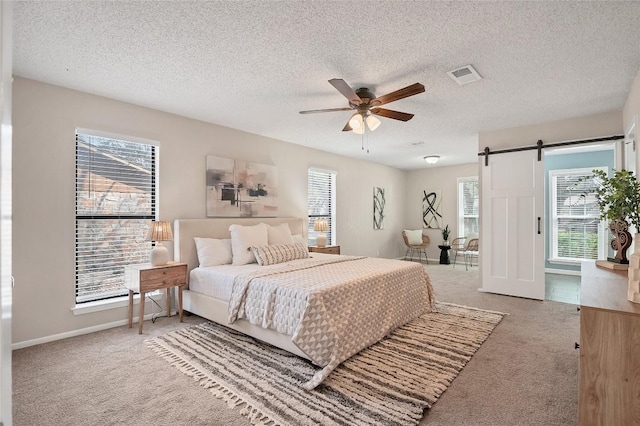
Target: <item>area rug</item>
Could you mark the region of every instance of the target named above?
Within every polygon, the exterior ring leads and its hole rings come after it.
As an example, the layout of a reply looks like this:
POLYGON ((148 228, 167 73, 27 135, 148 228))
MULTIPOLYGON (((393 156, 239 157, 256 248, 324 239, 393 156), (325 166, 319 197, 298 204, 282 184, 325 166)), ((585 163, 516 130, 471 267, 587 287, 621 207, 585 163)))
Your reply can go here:
POLYGON ((222 326, 209 322, 169 333, 146 341, 149 348, 218 397, 224 399, 231 408, 237 408, 256 425, 417 425, 426 410, 434 404, 506 314, 439 302, 435 310, 397 329, 383 340, 359 353, 342 364, 316 390, 308 391, 302 387, 319 368, 306 360, 222 326))

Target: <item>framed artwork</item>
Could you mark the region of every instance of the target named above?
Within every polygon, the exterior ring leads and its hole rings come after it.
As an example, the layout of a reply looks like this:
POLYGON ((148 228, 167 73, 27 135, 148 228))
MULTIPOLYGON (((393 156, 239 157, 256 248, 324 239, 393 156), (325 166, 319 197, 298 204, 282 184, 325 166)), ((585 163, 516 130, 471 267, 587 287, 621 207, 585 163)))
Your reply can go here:
POLYGON ((385 188, 375 187, 373 189, 373 230, 380 230, 384 229, 385 207, 385 188))
POLYGON ((423 204, 422 218, 423 224, 423 228, 427 228, 440 229, 442 226, 441 199, 441 190, 424 190, 422 198, 423 204))
POLYGON ((276 217, 278 208, 277 199, 277 170, 275 166, 213 156, 206 156, 206 211, 207 217, 276 217))

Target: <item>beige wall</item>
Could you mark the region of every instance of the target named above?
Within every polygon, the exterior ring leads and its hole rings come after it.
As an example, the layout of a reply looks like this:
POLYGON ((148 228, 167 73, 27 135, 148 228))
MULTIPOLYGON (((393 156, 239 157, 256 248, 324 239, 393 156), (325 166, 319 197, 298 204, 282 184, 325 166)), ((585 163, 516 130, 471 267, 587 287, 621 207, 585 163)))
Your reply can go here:
MULTIPOLYGON (((407 229, 422 229, 422 194, 424 190, 441 190, 441 207, 444 225, 448 224, 451 231, 450 240, 457 236, 457 178, 462 177, 478 176, 478 163, 468 164, 444 167, 436 167, 410 171, 407 177, 407 196, 405 218, 407 229)), ((431 242, 427 249, 428 259, 439 259, 440 251, 437 246, 442 242, 441 229, 424 229, 422 234, 430 236, 431 242)))
POLYGON ((622 116, 620 111, 612 111, 605 113, 550 122, 492 131, 479 132, 478 141, 478 152, 483 151, 485 147, 495 150, 507 148, 535 145, 538 140, 542 140, 546 144, 565 141, 601 137, 622 134, 622 116))
POLYGON ((71 310, 74 305, 74 212, 75 128, 82 128, 157 141, 159 148, 159 217, 163 220, 205 217, 205 156, 209 154, 276 165, 279 173, 279 216, 307 216, 307 170, 311 165, 337 171, 337 238, 344 254, 396 257, 403 253, 400 234, 405 225, 406 172, 388 167, 331 154, 284 142, 51 85, 16 77, 14 85, 13 112, 14 125, 13 182, 14 233, 13 242, 15 287, 14 300, 13 343, 21 342, 103 325, 127 319, 126 308, 74 316, 71 310), (374 185, 387 189, 387 213, 385 230, 374 231, 372 224, 372 192, 374 185))
POLYGON ((623 110, 623 128, 626 133, 635 122, 636 160, 636 170, 638 170, 638 165, 640 165, 640 148, 638 136, 639 134, 638 129, 640 117, 640 69, 636 75, 623 110))

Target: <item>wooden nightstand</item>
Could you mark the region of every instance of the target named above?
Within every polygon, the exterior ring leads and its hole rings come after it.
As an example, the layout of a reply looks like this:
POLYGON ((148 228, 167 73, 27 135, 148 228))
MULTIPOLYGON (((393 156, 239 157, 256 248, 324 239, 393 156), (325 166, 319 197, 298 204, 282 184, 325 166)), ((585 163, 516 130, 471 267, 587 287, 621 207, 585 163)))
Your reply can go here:
POLYGON ((309 252, 315 252, 329 254, 335 254, 339 255, 340 253, 340 246, 333 245, 335 246, 327 246, 323 247, 311 246, 308 247, 309 252))
POLYGON ((129 309, 128 322, 129 328, 132 328, 133 304, 133 297, 134 293, 140 293, 139 316, 139 334, 142 334, 142 330, 144 317, 145 293, 166 288, 167 298, 167 314, 171 317, 171 288, 178 287, 178 309, 180 322, 183 322, 182 299, 182 290, 187 281, 187 263, 168 263, 167 265, 159 266, 153 266, 150 264, 144 264, 130 265, 125 267, 125 280, 124 285, 129 291, 129 309))

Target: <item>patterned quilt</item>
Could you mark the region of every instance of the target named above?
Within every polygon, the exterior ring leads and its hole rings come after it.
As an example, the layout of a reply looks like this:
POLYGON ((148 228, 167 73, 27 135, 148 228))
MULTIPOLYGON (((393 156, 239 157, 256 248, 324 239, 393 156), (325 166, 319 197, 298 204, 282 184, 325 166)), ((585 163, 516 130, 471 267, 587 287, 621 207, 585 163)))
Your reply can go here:
POLYGON ((242 317, 254 324, 292 336, 292 342, 316 364, 324 368, 316 373, 304 386, 308 389, 313 389, 325 379, 340 363, 381 339, 394 329, 416 318, 433 308, 434 298, 430 280, 422 265, 418 263, 386 259, 345 256, 334 256, 330 258, 313 258, 297 260, 268 267, 236 277, 229 306, 229 324, 242 317))

